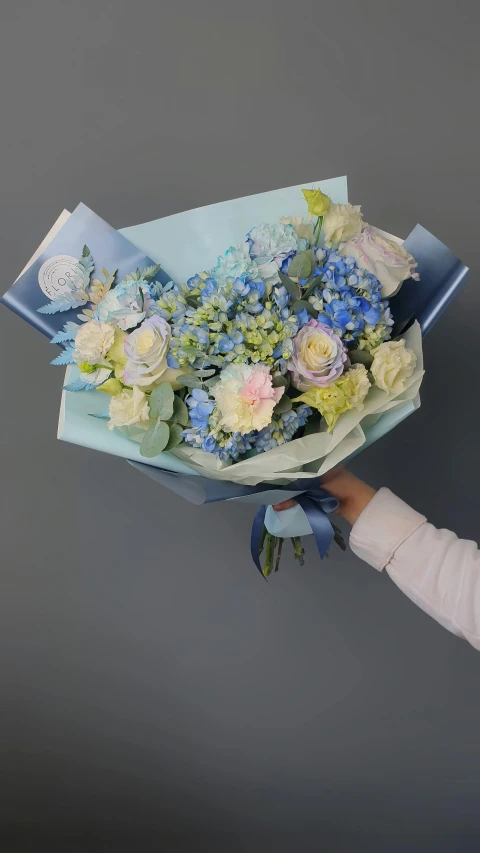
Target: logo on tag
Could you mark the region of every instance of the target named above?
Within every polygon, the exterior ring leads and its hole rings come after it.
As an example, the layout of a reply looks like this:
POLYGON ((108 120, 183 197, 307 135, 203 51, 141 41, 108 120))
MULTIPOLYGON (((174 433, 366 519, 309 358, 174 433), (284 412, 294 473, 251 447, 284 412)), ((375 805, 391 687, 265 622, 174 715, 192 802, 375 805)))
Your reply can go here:
POLYGON ((55 300, 60 296, 74 289, 77 276, 78 259, 67 255, 57 255, 44 262, 39 271, 38 276, 39 286, 47 297, 51 300, 55 300))

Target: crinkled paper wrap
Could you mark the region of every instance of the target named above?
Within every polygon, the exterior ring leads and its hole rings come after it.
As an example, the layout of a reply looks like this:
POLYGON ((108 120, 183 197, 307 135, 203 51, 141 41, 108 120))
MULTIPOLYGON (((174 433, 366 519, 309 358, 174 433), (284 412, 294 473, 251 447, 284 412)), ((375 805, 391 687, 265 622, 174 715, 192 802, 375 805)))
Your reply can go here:
POLYGON ((383 414, 404 406, 411 401, 415 401, 415 409, 419 404, 419 390, 424 373, 423 366, 422 339, 420 327, 416 322, 404 335, 407 347, 413 350, 417 359, 415 371, 407 381, 405 390, 394 396, 373 386, 368 393, 363 410, 352 410, 341 415, 331 433, 327 434, 324 421, 319 432, 290 442, 246 460, 231 464, 221 463, 214 455, 198 449, 184 446, 174 451, 176 457, 186 463, 199 474, 212 479, 224 480, 243 485, 255 486, 263 482, 280 482, 285 484, 301 478, 307 478, 324 474, 359 450, 367 441, 364 429, 375 423, 383 414))

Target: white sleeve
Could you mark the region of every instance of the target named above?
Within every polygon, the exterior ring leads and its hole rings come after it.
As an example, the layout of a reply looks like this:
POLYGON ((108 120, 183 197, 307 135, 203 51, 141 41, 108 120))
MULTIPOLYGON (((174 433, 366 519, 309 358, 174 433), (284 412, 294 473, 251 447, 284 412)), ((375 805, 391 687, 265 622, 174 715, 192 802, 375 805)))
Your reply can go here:
POLYGON ((351 531, 350 542, 352 550, 361 558, 379 570, 385 569, 397 586, 416 604, 450 631, 467 640, 480 651, 480 553, 475 542, 458 539, 451 531, 437 529, 422 516, 384 487, 379 491, 361 514, 351 531))

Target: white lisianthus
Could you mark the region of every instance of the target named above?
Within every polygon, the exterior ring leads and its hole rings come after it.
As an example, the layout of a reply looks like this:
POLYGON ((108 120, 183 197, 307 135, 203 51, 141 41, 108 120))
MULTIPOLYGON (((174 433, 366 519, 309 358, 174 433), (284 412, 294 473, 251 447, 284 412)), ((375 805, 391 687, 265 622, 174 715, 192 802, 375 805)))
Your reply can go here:
POLYGON ((108 423, 108 428, 112 430, 117 427, 131 426, 141 422, 145 422, 149 420, 149 408, 147 395, 139 388, 135 386, 132 390, 125 389, 115 396, 111 398, 109 409, 110 419, 108 423))
POLYGON ((417 265, 412 255, 401 245, 389 239, 377 229, 371 226, 366 226, 362 233, 350 239, 339 248, 339 254, 354 258, 358 266, 375 275, 382 286, 382 298, 391 298, 399 289, 402 282, 409 277, 419 280, 419 276, 415 271, 417 265))
POLYGON ((297 216, 295 217, 281 217, 280 220, 281 224, 286 225, 292 225, 294 228, 297 235, 302 239, 306 239, 310 244, 313 243, 314 235, 313 224, 310 222, 305 223, 302 216, 297 216))
POLYGON ((284 393, 284 387, 274 388, 269 368, 265 365, 231 364, 221 372, 219 381, 215 384, 211 392, 216 401, 221 416, 220 425, 227 431, 244 435, 254 430, 259 431, 270 424, 273 414, 273 409, 284 393))
POLYGON ((106 354, 114 342, 115 332, 113 327, 106 323, 99 322, 98 320, 91 319, 81 327, 76 335, 75 342, 75 349, 73 355, 73 359, 77 364, 86 363, 93 365, 100 365, 104 363, 106 354))
POLYGON ((326 245, 330 247, 341 242, 347 241, 359 235, 363 227, 363 223, 360 206, 349 204, 331 204, 323 219, 323 233, 326 245))
POLYGON ((377 387, 389 393, 399 394, 405 389, 406 381, 413 373, 416 363, 416 356, 412 350, 406 348, 404 339, 397 341, 391 341, 383 343, 374 350, 373 361, 370 369, 377 387))

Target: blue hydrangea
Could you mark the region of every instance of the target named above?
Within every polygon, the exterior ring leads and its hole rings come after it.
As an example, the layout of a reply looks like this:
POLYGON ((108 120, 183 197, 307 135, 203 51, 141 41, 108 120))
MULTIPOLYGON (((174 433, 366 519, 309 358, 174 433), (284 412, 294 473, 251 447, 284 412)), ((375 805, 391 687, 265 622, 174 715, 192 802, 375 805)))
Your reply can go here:
POLYGON ((182 432, 182 436, 188 445, 213 454, 223 462, 235 461, 248 452, 258 453, 268 451, 293 439, 296 434, 305 424, 312 411, 309 407, 303 404, 284 413, 274 416, 270 425, 259 432, 253 431, 246 435, 225 432, 219 424, 220 413, 214 401, 205 390, 195 389, 185 400, 189 409, 191 426, 182 432))
POLYGON ((348 344, 356 345, 363 336, 371 337, 373 329, 377 331, 375 338, 385 340, 389 338, 393 322, 387 300, 382 299, 381 284, 374 275, 358 267, 354 258, 341 256, 334 250, 320 249, 316 251, 318 265, 312 274, 321 279, 308 296, 308 300, 318 313, 317 319, 329 326, 348 344))

